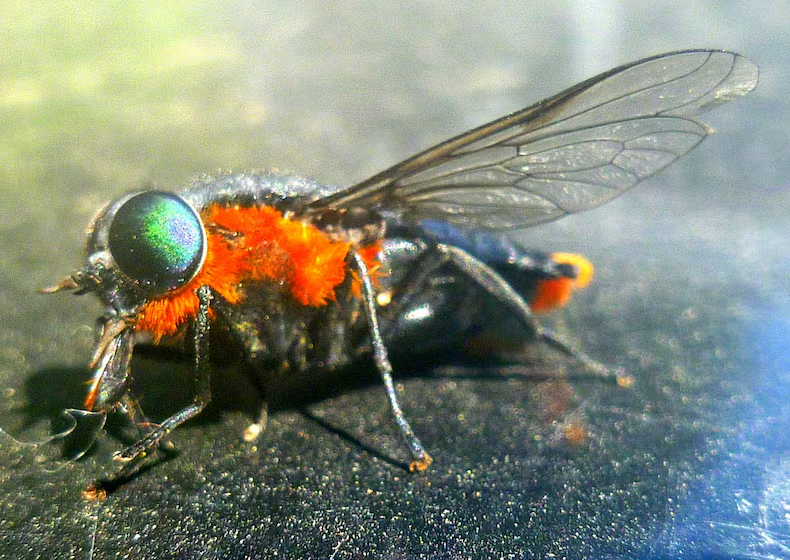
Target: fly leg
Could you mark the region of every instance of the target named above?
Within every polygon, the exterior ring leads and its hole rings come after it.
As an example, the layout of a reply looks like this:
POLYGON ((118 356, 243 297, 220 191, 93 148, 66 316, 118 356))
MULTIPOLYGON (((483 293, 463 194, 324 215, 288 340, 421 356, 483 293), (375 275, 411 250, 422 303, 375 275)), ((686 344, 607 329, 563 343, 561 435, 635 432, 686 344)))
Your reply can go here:
MULTIPOLYGON (((554 349, 580 363, 595 376, 618 382, 627 384, 627 380, 586 355, 538 323, 530 306, 521 294, 497 271, 465 250, 454 245, 443 243, 433 243, 426 247, 412 267, 415 272, 397 288, 399 302, 403 308, 407 308, 412 300, 424 290, 435 276, 436 271, 450 262, 462 273, 513 312, 516 317, 533 337, 546 343, 554 349)), ((546 270, 548 274, 554 271, 546 270)))
MULTIPOLYGON (((257 329, 252 325, 247 317, 223 298, 220 294, 212 294, 212 309, 218 318, 233 336, 247 351, 247 360, 252 366, 264 353, 260 349, 264 347, 257 329)), ((259 386, 261 399, 257 420, 244 428, 243 437, 244 442, 252 442, 257 440, 267 429, 269 413, 269 406, 265 390, 259 386)))
MULTIPOLYGON (((128 427, 124 432, 125 435, 121 435, 122 441, 125 441, 127 445, 131 445, 147 437, 155 428, 155 424, 150 422, 140 407, 139 402, 127 393, 122 398, 115 410, 124 420, 128 427)), ((162 440, 159 444, 159 449, 166 452, 175 450, 175 448, 172 443, 162 440)))
POLYGON ((496 271, 466 251, 455 246, 439 243, 434 246, 436 251, 442 256, 442 261, 451 262, 470 278, 503 304, 511 308, 527 329, 538 339, 543 341, 556 350, 576 360, 595 374, 608 378, 617 377, 609 368, 597 362, 559 337, 550 330, 540 325, 530 307, 523 297, 496 271))
POLYGON ((266 429, 268 422, 268 402, 264 401, 261 405, 257 421, 247 426, 243 433, 243 440, 246 442, 252 442, 258 439, 260 436, 266 429))
POLYGON ((209 286, 203 286, 196 291, 200 302, 194 333, 195 375, 197 386, 197 393, 192 404, 171 416, 154 428, 144 437, 121 452, 115 459, 124 463, 123 467, 113 477, 111 481, 123 480, 131 477, 140 469, 142 460, 147 456, 151 450, 160 446, 163 438, 179 425, 189 419, 199 414, 211 400, 209 352, 209 308, 212 296, 209 286))
POLYGON ((413 472, 420 472, 426 470, 432 462, 431 456, 427 453, 405 417, 398 401, 392 376, 393 369, 388 357, 387 350, 381 335, 376 311, 375 294, 368 269, 363 259, 358 253, 354 252, 353 258, 362 286, 362 296, 365 314, 367 318, 370 331, 374 360, 385 387, 395 421, 410 451, 412 458, 408 469, 413 472))

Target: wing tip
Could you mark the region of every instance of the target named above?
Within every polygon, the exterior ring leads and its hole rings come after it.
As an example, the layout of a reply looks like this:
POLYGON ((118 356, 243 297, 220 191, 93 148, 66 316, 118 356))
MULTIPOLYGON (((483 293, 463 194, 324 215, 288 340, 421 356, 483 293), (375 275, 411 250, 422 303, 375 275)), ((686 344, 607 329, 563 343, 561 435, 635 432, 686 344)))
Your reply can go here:
POLYGON ((759 69, 756 63, 745 56, 733 53, 735 57, 733 63, 733 69, 731 73, 731 79, 727 81, 732 85, 730 96, 741 96, 746 94, 755 89, 759 81, 759 69))

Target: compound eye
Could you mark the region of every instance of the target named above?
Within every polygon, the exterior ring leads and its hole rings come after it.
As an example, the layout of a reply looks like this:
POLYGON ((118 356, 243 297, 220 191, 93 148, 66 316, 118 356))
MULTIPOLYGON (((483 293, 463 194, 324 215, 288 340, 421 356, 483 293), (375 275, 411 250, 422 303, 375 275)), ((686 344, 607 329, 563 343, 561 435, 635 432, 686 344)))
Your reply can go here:
POLYGON ((115 262, 123 273, 151 291, 161 293, 183 286, 195 276, 202 266, 206 250, 206 238, 201 219, 193 207, 176 194, 156 191, 148 191, 134 196, 122 204, 115 214, 109 229, 109 248, 115 262))

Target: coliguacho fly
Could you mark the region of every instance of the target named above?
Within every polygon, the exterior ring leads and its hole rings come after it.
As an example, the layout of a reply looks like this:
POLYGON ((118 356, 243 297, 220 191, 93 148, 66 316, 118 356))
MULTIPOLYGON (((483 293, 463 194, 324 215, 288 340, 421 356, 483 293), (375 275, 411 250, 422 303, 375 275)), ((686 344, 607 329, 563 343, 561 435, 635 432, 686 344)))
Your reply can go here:
MULTIPOLYGON (((593 267, 581 255, 547 254, 522 249, 495 232, 530 227, 605 204, 689 151, 711 132, 696 116, 755 88, 759 71, 749 59, 726 51, 691 50, 655 56, 610 70, 532 106, 465 133, 418 154, 348 189, 333 189, 303 178, 270 173, 232 174, 197 181, 178 194, 155 190, 126 194, 99 211, 88 231, 86 265, 47 292, 66 290, 95 294, 107 308, 98 322, 98 340, 91 364, 93 375, 84 405, 88 411, 125 413, 137 426, 140 439, 116 455, 122 466, 113 477, 90 488, 87 495, 97 497, 108 484, 117 484, 135 474, 175 427, 199 414, 211 400, 209 332, 220 329, 243 349, 244 358, 258 375, 282 375, 340 368, 361 355, 370 356, 384 384, 393 416, 411 455, 411 471, 423 471, 433 462, 402 412, 393 383, 389 352, 430 352, 444 344, 476 338, 492 321, 486 302, 495 302, 500 319, 520 325, 526 339, 541 340, 583 361, 588 360, 539 325, 534 314, 563 305, 573 289, 587 283, 593 267), (156 425, 132 413, 130 361, 137 342, 157 343, 176 337, 184 337, 192 354, 196 391, 193 402, 156 425)), ((487 346, 492 359, 508 357, 495 343, 487 346)))

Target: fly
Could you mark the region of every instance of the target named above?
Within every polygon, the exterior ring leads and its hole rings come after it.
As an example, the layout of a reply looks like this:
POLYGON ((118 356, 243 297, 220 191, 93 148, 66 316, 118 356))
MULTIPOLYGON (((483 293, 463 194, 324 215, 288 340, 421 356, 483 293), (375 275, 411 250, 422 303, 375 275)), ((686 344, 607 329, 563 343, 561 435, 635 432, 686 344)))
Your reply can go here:
MULTIPOLYGON (((338 190, 301 178, 272 173, 225 175, 196 182, 180 193, 149 191, 124 195, 99 212, 88 230, 86 265, 47 292, 63 290, 95 294, 106 307, 98 323, 98 340, 91 364, 93 375, 84 407, 97 412, 121 411, 137 425, 140 438, 116 456, 123 466, 109 479, 91 486, 87 495, 94 497, 134 475, 175 427, 199 414, 210 400, 209 332, 220 328, 244 349, 245 359, 259 375, 279 375, 340 368, 362 353, 372 357, 384 385, 393 416, 411 455, 410 470, 423 471, 433 462, 402 412, 393 383, 390 353, 428 351, 448 342, 486 339, 479 336, 494 321, 518 325, 524 339, 541 340, 583 361, 587 359, 540 326, 534 314, 563 305, 574 288, 585 285, 593 268, 581 255, 544 254, 519 248, 497 233, 552 221, 608 202, 694 148, 711 131, 696 116, 755 88, 759 71, 749 59, 727 51, 691 50, 654 56, 605 72, 532 106, 465 133, 418 154, 350 188, 338 190), (136 406, 130 395, 130 361, 136 344, 186 336, 191 347, 197 391, 192 403, 156 425, 131 416, 136 406)), ((495 337, 481 346, 495 358, 508 358, 507 346, 495 337)))

